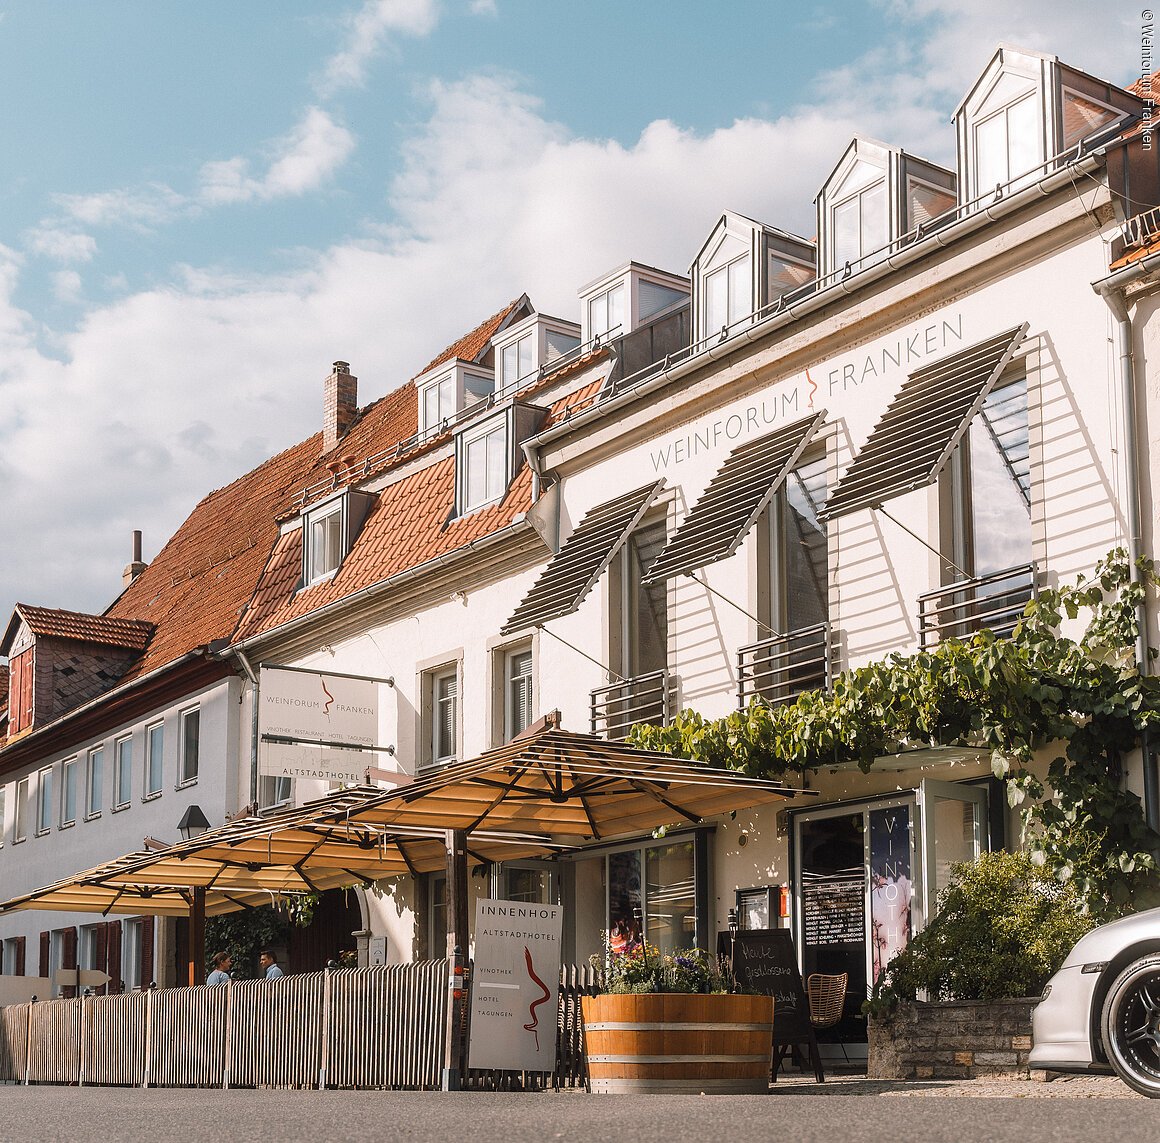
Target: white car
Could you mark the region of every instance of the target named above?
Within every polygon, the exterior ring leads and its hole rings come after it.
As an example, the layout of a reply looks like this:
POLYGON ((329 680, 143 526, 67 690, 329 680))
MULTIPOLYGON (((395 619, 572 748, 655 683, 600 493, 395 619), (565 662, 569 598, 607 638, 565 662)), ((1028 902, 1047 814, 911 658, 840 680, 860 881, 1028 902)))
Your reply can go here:
POLYGON ((1030 1057, 1031 1068, 1065 1071, 1106 1071, 1110 1068, 1133 1089, 1149 1097, 1160 1098, 1160 909, 1153 909, 1103 925, 1078 940, 1060 969, 1049 981, 1033 1014, 1033 1046, 1030 1057))

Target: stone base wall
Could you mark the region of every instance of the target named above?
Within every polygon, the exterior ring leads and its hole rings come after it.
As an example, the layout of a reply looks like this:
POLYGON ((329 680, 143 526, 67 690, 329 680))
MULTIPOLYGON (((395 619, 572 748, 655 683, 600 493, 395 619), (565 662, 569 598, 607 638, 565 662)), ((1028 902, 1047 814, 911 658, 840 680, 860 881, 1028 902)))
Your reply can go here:
POLYGON ((935 1004, 903 1003, 889 1016, 868 1018, 868 1077, 882 1079, 974 1078, 997 1075, 1028 1076, 1031 1041, 1031 1012, 1038 998, 995 1001, 963 1001, 935 1004))

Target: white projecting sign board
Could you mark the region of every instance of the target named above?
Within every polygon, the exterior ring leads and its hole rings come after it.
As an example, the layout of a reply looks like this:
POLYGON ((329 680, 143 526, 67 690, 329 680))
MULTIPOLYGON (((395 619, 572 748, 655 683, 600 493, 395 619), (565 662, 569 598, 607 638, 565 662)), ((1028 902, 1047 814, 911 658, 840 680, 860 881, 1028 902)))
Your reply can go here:
POLYGON ((469 1067, 549 1071, 555 1068, 558 989, 561 966, 562 910, 560 906, 514 901, 479 899, 476 906, 474 971, 472 982, 469 1067))
POLYGON ((376 680, 274 667, 262 667, 260 679, 260 732, 259 773, 268 776, 364 783, 367 770, 377 764, 378 755, 373 751, 379 732, 379 685, 376 680))

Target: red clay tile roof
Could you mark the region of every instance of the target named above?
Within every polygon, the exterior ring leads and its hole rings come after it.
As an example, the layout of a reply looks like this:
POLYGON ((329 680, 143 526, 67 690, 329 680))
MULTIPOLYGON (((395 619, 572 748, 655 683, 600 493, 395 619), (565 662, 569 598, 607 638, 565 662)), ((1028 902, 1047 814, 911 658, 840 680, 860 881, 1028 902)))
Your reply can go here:
POLYGON ((58 637, 126 648, 139 651, 144 650, 153 632, 153 624, 136 619, 120 618, 33 606, 17 603, 16 611, 35 635, 58 637))
POLYGON ((1152 235, 1141 245, 1136 245, 1127 250, 1110 264, 1110 270, 1115 271, 1160 251, 1160 235, 1152 235))
POLYGON ((490 340, 516 311, 524 300, 522 296, 512 301, 473 330, 450 345, 434 358, 415 376, 419 377, 439 365, 456 359, 474 362, 482 355, 490 340))
MULTIPOLYGON (((240 640, 271 629, 427 561, 463 547, 512 523, 517 513, 526 512, 531 504, 531 472, 526 466, 518 473, 503 501, 458 519, 447 520, 454 504, 454 457, 445 457, 382 489, 353 547, 335 577, 296 592, 302 569, 301 528, 280 536, 248 610, 234 637, 240 640)), ((603 381, 598 379, 552 405, 548 423, 560 420, 594 401, 603 381)))

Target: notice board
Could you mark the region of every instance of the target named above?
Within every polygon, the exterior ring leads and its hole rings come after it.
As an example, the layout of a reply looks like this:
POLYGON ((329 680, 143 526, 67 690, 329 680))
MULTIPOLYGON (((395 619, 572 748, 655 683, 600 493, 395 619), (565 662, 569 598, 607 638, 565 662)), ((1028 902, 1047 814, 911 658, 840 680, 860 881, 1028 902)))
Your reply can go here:
POLYGON ((774 1044, 795 1044, 808 1042, 812 1037, 808 1000, 805 994, 792 936, 788 929, 762 929, 758 930, 740 930, 733 939, 727 931, 718 935, 718 954, 728 957, 732 954, 734 974, 742 992, 771 995, 775 998, 774 1015, 774 1044))
POLYGON ((475 950, 471 992, 471 1017, 469 1043, 469 1068, 551 1071, 555 1068, 558 994, 561 966, 562 907, 556 905, 489 899, 477 900, 475 924, 475 950))

